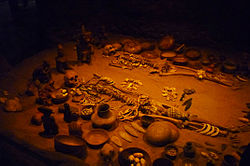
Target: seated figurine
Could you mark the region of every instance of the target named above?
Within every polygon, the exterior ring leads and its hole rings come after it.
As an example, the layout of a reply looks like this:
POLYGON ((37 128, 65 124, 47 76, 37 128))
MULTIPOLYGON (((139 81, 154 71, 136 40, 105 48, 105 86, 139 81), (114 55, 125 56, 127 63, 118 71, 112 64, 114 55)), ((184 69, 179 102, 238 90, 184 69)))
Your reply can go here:
POLYGON ((42 120, 43 125, 44 129, 44 131, 39 133, 40 136, 48 138, 52 137, 58 134, 58 127, 53 116, 50 115, 54 112, 49 108, 45 107, 39 107, 38 110, 43 113, 42 120))
POLYGON ((34 82, 38 80, 41 83, 47 83, 51 80, 51 76, 50 65, 48 62, 44 61, 43 64, 36 69, 34 71, 32 75, 33 80, 34 82))

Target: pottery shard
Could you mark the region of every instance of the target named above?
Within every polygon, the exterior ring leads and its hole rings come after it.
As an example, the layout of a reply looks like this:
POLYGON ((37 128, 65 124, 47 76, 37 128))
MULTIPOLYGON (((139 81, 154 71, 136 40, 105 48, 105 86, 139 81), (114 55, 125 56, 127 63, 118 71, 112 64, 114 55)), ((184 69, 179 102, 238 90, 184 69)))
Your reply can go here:
POLYGON ((5 102, 4 109, 5 111, 12 112, 17 112, 22 111, 22 106, 19 99, 16 97, 13 99, 9 99, 5 102))
POLYGON ((153 122, 147 129, 145 135, 146 140, 150 143, 157 146, 162 146, 175 141, 177 140, 179 136, 179 132, 177 128, 172 124, 168 122, 153 122))

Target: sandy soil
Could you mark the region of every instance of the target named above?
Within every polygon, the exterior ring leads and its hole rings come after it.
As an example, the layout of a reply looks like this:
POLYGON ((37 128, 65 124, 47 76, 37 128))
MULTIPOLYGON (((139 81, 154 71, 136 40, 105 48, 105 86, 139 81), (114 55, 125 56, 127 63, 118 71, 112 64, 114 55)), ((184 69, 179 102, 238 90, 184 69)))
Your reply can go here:
MULTIPOLYGON (((197 92, 192 95, 193 101, 192 106, 188 112, 199 116, 199 117, 226 127, 241 125, 242 123, 238 121, 238 117, 243 117, 244 113, 240 112, 247 109, 245 103, 250 102, 250 87, 248 82, 243 88, 236 90, 205 80, 201 81, 194 78, 181 76, 161 77, 157 75, 150 75, 147 69, 135 69, 131 71, 123 69, 108 66, 110 59, 102 56, 101 50, 95 50, 95 54, 90 65, 84 64, 80 66, 74 66, 74 68, 84 79, 88 80, 95 73, 112 78, 116 83, 120 83, 126 78, 131 78, 142 81, 143 85, 138 90, 139 92, 150 96, 157 101, 172 105, 181 103, 167 102, 161 94, 161 90, 166 86, 176 88, 178 93, 178 97, 180 97, 184 88, 194 88, 197 92)), ((43 130, 42 126, 37 127, 30 124, 31 116, 36 112, 35 97, 23 97, 22 100, 24 108, 24 112, 14 113, 7 113, 0 110, 0 123, 2 131, 10 131, 19 138, 24 140, 36 146, 36 147, 50 151, 54 151, 54 140, 40 137, 38 133, 43 130)), ((0 85, 1 89, 8 90, 11 96, 25 92, 27 81, 31 76, 34 68, 41 64, 43 60, 47 60, 55 68, 55 63, 54 59, 56 55, 56 49, 50 50, 46 50, 24 61, 0 79, 0 85)), ((204 151, 211 146, 205 144, 206 140, 215 146, 211 147, 221 152, 221 144, 228 144, 228 148, 222 154, 230 153, 236 150, 230 146, 230 139, 227 137, 218 137, 214 138, 202 135, 190 130, 184 129, 180 129, 180 137, 175 144, 182 146, 188 141, 196 142, 202 146, 198 151, 204 151)), ((139 138, 133 138, 133 143, 128 143, 122 139, 123 148, 132 147, 136 146, 145 149, 150 155, 152 161, 160 157, 164 149, 163 147, 152 147, 143 141, 143 136, 141 133, 139 138)), ((56 112, 58 106, 52 106, 56 113, 54 115, 59 126, 59 134, 68 134, 68 129, 67 125, 63 120, 63 115, 56 112)), ((88 156, 85 161, 91 165, 98 165, 99 161, 99 150, 95 150, 88 148, 88 156)), ((76 55, 73 48, 73 42, 64 44, 66 56, 72 61, 76 60, 76 55)), ((241 139, 240 146, 249 143, 249 132, 237 134, 241 139)), ((63 74, 58 74, 54 71, 53 76, 57 86, 62 85, 63 74)), ((87 121, 82 121, 83 125, 84 137, 91 128, 91 122, 87 121)), ((116 135, 118 136, 117 131, 121 130, 121 126, 123 126, 123 122, 120 122, 118 127, 114 130, 109 132, 109 136, 116 135)), ((206 161, 203 157, 199 156, 196 161, 205 166, 206 161)), ((223 155, 220 155, 220 159, 217 164, 221 162, 223 155)), ((180 159, 174 162, 179 163, 180 159)), ((179 150, 182 151, 181 147, 179 150)))

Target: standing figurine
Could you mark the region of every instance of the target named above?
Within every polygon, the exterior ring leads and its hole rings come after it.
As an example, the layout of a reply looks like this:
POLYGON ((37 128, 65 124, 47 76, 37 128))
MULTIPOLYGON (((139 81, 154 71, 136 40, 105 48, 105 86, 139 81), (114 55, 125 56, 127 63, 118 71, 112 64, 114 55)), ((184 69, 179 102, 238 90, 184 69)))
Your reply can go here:
POLYGON ((91 40, 92 40, 91 36, 91 32, 87 32, 85 29, 84 25, 82 25, 82 33, 78 41, 77 42, 76 46, 77 56, 78 62, 83 63, 88 63, 88 65, 91 61, 91 56, 93 53, 93 46, 91 44, 91 40))
POLYGON ((56 61, 56 68, 59 73, 61 73, 65 74, 65 70, 70 69, 71 69, 71 68, 68 63, 64 55, 63 45, 62 44, 58 44, 57 47, 57 55, 55 59, 56 61))
POLYGON ((72 121, 72 115, 69 104, 67 103, 65 103, 64 106, 64 113, 63 111, 64 115, 64 121, 69 123, 70 122, 72 121))
POLYGON ((45 107, 39 107, 38 110, 44 114, 42 117, 42 121, 44 129, 44 131, 39 133, 39 135, 43 137, 50 138, 56 135, 57 133, 58 135, 58 127, 53 116, 51 116, 51 115, 53 111, 49 108, 45 107))
POLYGON ((73 122, 69 123, 68 127, 69 131, 69 135, 75 136, 81 138, 82 138, 83 131, 82 130, 82 124, 78 122, 73 122))

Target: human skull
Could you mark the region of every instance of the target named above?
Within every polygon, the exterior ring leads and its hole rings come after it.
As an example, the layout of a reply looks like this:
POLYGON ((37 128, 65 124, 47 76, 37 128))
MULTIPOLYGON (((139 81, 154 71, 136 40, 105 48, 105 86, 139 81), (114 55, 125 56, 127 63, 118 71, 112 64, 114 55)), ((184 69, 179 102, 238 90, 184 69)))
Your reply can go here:
POLYGON ((65 85, 69 87, 73 87, 77 85, 79 82, 79 78, 77 72, 73 70, 68 70, 65 75, 64 77, 64 81, 65 85))
POLYGON ((116 50, 116 48, 115 48, 110 44, 109 44, 105 46, 104 49, 103 54, 106 55, 110 56, 111 55, 115 54, 116 50))

